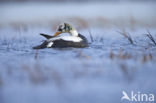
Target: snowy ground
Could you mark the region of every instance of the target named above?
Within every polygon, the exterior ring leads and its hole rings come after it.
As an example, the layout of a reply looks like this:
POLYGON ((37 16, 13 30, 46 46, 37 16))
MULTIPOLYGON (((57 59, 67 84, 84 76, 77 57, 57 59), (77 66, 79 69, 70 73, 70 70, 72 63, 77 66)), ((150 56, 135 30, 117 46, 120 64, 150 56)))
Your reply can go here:
MULTIPOLYGON (((122 91, 126 91, 129 95, 131 91, 145 93, 151 93, 156 95, 156 83, 154 82, 156 77, 156 46, 147 36, 147 29, 151 34, 156 41, 156 31, 155 26, 147 25, 139 26, 142 24, 136 23, 127 23, 124 29, 122 24, 120 28, 116 25, 112 26, 112 22, 109 26, 102 25, 102 27, 96 26, 99 24, 95 24, 90 27, 86 27, 85 29, 79 28, 79 32, 85 36, 86 36, 90 43, 89 47, 85 48, 49 49, 45 49, 37 51, 31 48, 41 43, 44 38, 38 35, 41 33, 46 33, 51 34, 55 32, 54 27, 58 24, 44 26, 44 25, 37 26, 33 24, 28 25, 28 24, 19 26, 15 24, 8 24, 12 22, 8 19, 3 18, 0 29, 0 99, 0 103, 121 103, 121 102, 125 103, 127 101, 121 101, 122 91), (119 32, 123 32, 125 31, 130 34, 133 44, 119 32), (7 25, 3 26, 5 21, 7 25), (91 40, 90 36, 94 37, 91 40), (127 24, 131 24, 130 26, 127 24)), ((145 24, 151 24, 147 16, 145 24)), ((132 15, 136 18, 138 16, 132 15)), ((9 13, 4 15, 10 15, 9 13)), ((152 13, 153 12, 148 9, 152 13)), ((150 13, 148 16, 150 17, 150 13)))

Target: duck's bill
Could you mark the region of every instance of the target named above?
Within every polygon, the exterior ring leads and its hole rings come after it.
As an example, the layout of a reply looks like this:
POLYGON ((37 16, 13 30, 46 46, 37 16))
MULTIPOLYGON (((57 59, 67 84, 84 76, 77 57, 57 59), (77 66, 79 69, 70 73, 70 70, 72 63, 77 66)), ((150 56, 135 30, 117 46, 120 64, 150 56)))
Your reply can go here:
POLYGON ((60 32, 56 32, 54 35, 55 38, 57 36, 62 33, 60 32))

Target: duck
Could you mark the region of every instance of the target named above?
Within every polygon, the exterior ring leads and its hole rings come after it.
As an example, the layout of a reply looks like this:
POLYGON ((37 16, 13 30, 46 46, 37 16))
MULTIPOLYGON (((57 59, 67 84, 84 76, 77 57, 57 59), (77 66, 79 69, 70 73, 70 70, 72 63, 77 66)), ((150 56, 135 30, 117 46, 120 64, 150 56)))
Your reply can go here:
POLYGON ((39 34, 47 39, 43 41, 41 45, 40 45, 33 47, 33 49, 37 49, 52 48, 65 48, 69 47, 80 48, 88 47, 89 46, 87 38, 79 33, 78 32, 74 27, 67 23, 63 23, 59 25, 57 30, 55 34, 53 36, 41 33, 42 34, 39 34), (67 33, 70 34, 65 36, 61 35, 61 36, 59 35, 64 33, 67 33))

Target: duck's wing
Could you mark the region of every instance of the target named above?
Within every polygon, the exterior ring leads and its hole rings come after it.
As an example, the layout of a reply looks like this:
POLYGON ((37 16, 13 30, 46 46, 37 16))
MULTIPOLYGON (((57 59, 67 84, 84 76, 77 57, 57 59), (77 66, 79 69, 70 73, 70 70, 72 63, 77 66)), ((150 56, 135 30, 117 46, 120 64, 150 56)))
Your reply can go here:
POLYGON ((60 36, 62 37, 58 37, 47 40, 48 41, 49 41, 48 45, 49 43, 48 47, 56 47, 61 48, 70 47, 74 47, 78 48, 83 47, 87 47, 87 44, 83 42, 83 40, 79 37, 65 36, 60 36))
POLYGON ((55 36, 51 36, 46 34, 41 33, 39 34, 47 39, 50 39, 54 37, 55 36))

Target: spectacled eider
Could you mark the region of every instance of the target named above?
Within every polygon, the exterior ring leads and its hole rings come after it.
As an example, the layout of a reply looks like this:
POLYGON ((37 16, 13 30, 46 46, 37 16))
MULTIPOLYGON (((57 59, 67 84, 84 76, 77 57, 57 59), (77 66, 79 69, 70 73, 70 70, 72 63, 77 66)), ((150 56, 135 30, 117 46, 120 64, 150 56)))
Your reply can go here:
POLYGON ((79 48, 88 47, 88 42, 86 38, 82 35, 77 32, 77 30, 70 25, 66 23, 64 23, 60 25, 57 31, 54 35, 55 36, 51 36, 46 34, 39 34, 43 36, 48 40, 45 40, 41 45, 33 47, 33 49, 37 49, 50 48, 59 48, 72 47, 79 48), (71 35, 69 36, 57 36, 62 33, 68 33, 71 35))

